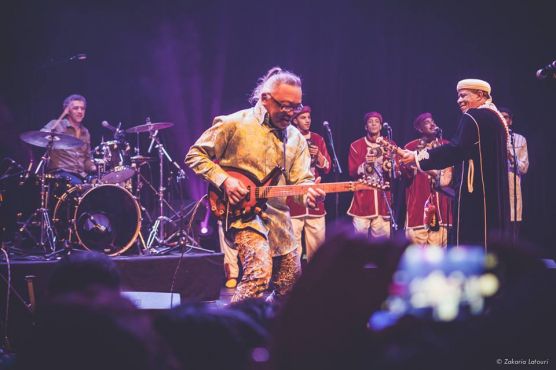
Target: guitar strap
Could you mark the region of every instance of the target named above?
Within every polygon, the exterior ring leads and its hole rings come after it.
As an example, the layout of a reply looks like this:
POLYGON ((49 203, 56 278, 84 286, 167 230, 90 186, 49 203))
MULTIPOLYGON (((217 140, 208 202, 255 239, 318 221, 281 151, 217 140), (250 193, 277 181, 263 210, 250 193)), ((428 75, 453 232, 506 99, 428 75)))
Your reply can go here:
POLYGON ((281 170, 285 178, 286 182, 286 185, 290 183, 288 174, 286 170, 287 159, 286 158, 286 152, 287 146, 286 148, 287 140, 287 128, 282 130, 283 153, 283 163, 282 168, 281 170))
POLYGON ((286 184, 290 184, 289 178, 288 174, 286 170, 287 166, 286 152, 287 146, 286 148, 287 142, 287 126, 285 129, 281 130, 274 126, 270 121, 270 117, 267 112, 264 119, 263 124, 268 126, 273 133, 277 136, 278 139, 282 141, 283 145, 283 162, 280 170, 284 176, 285 180, 286 180, 286 184))

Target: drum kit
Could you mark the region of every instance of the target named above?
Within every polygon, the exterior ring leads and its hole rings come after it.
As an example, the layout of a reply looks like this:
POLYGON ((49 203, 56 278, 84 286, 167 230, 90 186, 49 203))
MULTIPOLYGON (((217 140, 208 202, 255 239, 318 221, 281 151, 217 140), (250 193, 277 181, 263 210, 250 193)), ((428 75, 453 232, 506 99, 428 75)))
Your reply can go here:
MULTIPOLYGON (((138 245, 140 254, 164 254, 177 248, 186 247, 211 252, 200 247, 197 241, 185 229, 183 219, 192 215, 183 211, 178 213, 167 200, 165 182, 165 160, 176 169, 173 173, 181 180, 186 178, 185 172, 170 156, 159 137, 158 131, 172 127, 173 123, 165 122, 151 123, 148 117, 145 123, 125 130, 111 125, 105 121, 102 125, 114 132, 113 140, 103 141, 91 151, 97 171, 94 176, 89 176, 82 184, 70 185, 69 180, 46 172, 53 150, 77 148, 85 144, 80 140, 70 135, 45 131, 29 131, 20 135, 21 140, 33 146, 45 149, 40 161, 33 172, 40 185, 40 205, 18 228, 19 233, 28 235, 49 257, 71 252, 77 245, 82 249, 101 252, 113 256, 119 255, 129 250, 134 245, 138 245), (139 134, 149 134, 150 143, 148 152, 155 148, 158 154, 159 176, 159 187, 154 187, 139 171, 143 165, 157 160, 139 153, 139 134), (157 217, 154 223, 141 201, 140 190, 146 184, 156 196, 157 217), (138 144, 132 156, 132 146, 125 140, 125 133, 138 135, 138 144), (141 233, 144 218, 151 220, 146 241, 141 233), (169 210, 173 216, 165 215, 169 210)), ((20 185, 29 179, 32 163, 21 176, 20 185)))

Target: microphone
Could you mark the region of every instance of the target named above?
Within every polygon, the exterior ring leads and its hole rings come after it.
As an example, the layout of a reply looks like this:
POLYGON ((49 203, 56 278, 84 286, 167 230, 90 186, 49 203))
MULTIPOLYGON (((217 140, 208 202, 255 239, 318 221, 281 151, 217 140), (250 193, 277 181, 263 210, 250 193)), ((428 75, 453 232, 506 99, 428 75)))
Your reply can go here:
POLYGON ((328 121, 324 121, 322 126, 326 129, 330 147, 332 151, 332 161, 333 169, 334 173, 338 174, 342 174, 342 170, 339 162, 337 157, 334 145, 333 137, 329 122, 328 121))
POLYGON ((436 126, 434 130, 435 134, 437 138, 441 138, 442 139, 443 132, 441 128, 437 126, 436 126))
POLYGON ((37 70, 40 70, 49 68, 73 62, 75 61, 80 62, 87 60, 87 54, 83 53, 79 53, 70 57, 58 58, 51 58, 46 62, 40 66, 37 67, 37 70))
POLYGON ((10 163, 10 168, 12 167, 16 167, 21 170, 23 170, 23 167, 17 162, 11 158, 10 157, 6 157, 3 159, 10 163))
POLYGON ((540 80, 542 80, 548 78, 556 78, 556 60, 536 71, 536 78, 540 80))
POLYGON ((18 182, 18 186, 21 186, 26 182, 30 175, 32 166, 33 166, 35 160, 31 159, 28 166, 23 175, 19 183, 18 182))
POLYGON ((93 228, 98 229, 101 233, 105 233, 107 231, 107 227, 100 224, 95 220, 94 216, 88 213, 87 212, 86 216, 93 225, 93 228))
POLYGON ((82 61, 87 60, 87 55, 84 53, 79 53, 69 58, 69 61, 82 61))
POLYGON ((392 129, 388 122, 384 122, 383 124, 383 128, 387 130, 391 130, 392 129))

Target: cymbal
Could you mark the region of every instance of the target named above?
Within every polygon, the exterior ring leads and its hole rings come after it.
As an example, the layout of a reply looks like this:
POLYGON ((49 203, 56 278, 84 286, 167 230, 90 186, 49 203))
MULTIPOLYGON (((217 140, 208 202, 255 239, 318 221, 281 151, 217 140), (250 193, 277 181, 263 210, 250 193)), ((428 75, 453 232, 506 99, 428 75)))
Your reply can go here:
POLYGON ((167 128, 171 127, 175 124, 168 122, 158 122, 156 123, 149 123, 136 126, 130 128, 126 130, 126 133, 136 133, 147 132, 164 129, 167 128))
POLYGON ((25 142, 32 145, 40 147, 45 148, 52 142, 52 149, 69 149, 77 147, 84 145, 84 142, 76 137, 65 134, 58 133, 54 133, 43 131, 28 131, 20 134, 20 139, 25 142))

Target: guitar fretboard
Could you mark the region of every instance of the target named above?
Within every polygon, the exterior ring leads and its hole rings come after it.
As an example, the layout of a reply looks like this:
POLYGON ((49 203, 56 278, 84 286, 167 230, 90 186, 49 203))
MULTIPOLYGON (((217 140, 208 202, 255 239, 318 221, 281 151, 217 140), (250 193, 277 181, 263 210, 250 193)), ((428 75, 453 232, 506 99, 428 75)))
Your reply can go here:
POLYGON ((275 197, 282 197, 306 194, 308 188, 321 189, 326 193, 349 192, 360 190, 369 190, 373 188, 378 188, 378 186, 368 185, 357 182, 337 182, 335 183, 303 184, 299 185, 285 185, 277 186, 259 187, 255 189, 255 194, 258 199, 263 198, 263 199, 275 197))

